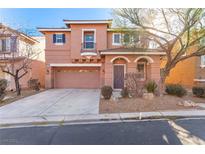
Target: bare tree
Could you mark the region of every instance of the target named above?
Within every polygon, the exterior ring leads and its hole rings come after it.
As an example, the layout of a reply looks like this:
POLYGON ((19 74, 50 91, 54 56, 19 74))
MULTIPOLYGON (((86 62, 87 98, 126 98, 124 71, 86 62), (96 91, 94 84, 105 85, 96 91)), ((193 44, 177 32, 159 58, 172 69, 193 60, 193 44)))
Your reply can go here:
POLYGON ((0 38, 9 39, 10 41, 8 47, 9 45, 9 50, 5 51, 3 51, 0 53, 1 57, 0 61, 1 63, 0 67, 2 71, 3 72, 8 74, 13 77, 15 84, 17 95, 21 95, 20 79, 24 77, 29 71, 31 68, 32 61, 36 59, 40 53, 37 49, 32 46, 33 44, 28 43, 24 43, 23 47, 21 49, 20 46, 19 41, 18 41, 20 36, 18 32, 16 30, 15 33, 17 35, 13 36, 11 35, 13 34, 8 33, 8 27, 4 26, 4 28, 2 25, 1 29, 0 38))
POLYGON ((125 84, 128 90, 131 95, 131 96, 135 97, 138 96, 136 97, 142 96, 143 92, 143 85, 140 80, 141 78, 141 74, 137 73, 126 73, 125 78, 125 84))
POLYGON ((138 31, 145 36, 150 42, 154 43, 156 47, 162 49, 166 54, 166 63, 164 68, 162 69, 161 80, 162 85, 164 85, 165 80, 167 76, 168 76, 170 72, 179 62, 195 56, 200 56, 205 54, 205 44, 201 43, 205 37, 205 9, 200 8, 196 9, 188 8, 190 9, 138 9, 124 8, 122 9, 115 9, 113 10, 115 17, 121 23, 123 23, 123 28, 126 24, 128 28, 129 27, 135 27, 135 30, 138 31), (188 49, 192 49, 191 53, 188 49), (192 48, 196 46, 198 48, 192 48))

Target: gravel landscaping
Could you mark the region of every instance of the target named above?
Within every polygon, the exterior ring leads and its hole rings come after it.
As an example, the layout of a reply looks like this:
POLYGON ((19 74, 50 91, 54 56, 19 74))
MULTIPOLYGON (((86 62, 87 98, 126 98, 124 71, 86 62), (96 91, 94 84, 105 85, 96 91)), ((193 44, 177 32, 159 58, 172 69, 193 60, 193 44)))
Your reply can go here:
POLYGON ((153 111, 170 110, 174 110, 193 109, 203 109, 197 106, 185 106, 179 105, 179 102, 190 100, 196 103, 205 103, 205 98, 201 98, 193 97, 189 95, 182 98, 169 95, 165 95, 161 97, 156 97, 152 100, 147 100, 140 98, 122 98, 115 100, 112 99, 108 100, 101 99, 100 102, 100 110, 99 108, 100 113, 113 113, 132 112, 149 112, 153 111))
POLYGON ((21 95, 19 96, 16 95, 16 92, 8 91, 7 90, 6 95, 3 101, 1 102, 0 103, 0 107, 11 103, 20 99, 33 95, 37 94, 45 90, 43 89, 39 90, 41 91, 36 91, 28 89, 23 90, 21 91, 21 95))

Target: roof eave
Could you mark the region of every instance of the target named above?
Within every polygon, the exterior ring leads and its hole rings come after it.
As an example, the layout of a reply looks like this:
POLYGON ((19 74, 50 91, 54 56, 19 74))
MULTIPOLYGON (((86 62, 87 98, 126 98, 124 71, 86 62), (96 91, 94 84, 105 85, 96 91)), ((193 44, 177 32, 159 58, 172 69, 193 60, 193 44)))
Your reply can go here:
POLYGON ((39 43, 40 42, 35 39, 22 33, 20 35, 25 38, 35 43, 39 43))
POLYGON ((3 25, 5 24, 0 23, 0 26, 6 28, 10 31, 14 32, 15 33, 21 37, 22 37, 34 43, 39 43, 37 40, 29 36, 24 33, 9 27, 10 26, 3 25))
POLYGON ((53 32, 61 31, 66 32, 66 31, 70 32, 71 30, 72 29, 64 28, 39 28, 41 27, 37 28, 39 32, 44 32, 55 31, 53 32))
POLYGON ((153 52, 155 51, 151 52, 111 52, 101 51, 100 54, 103 55, 132 55, 130 54, 135 55, 166 55, 166 53, 164 52, 153 52))
POLYGON ((136 28, 108 28, 107 31, 110 32, 121 32, 134 31, 139 30, 136 28))
POLYGON ((111 24, 112 22, 112 20, 65 20, 64 18, 63 22, 66 24, 111 24))

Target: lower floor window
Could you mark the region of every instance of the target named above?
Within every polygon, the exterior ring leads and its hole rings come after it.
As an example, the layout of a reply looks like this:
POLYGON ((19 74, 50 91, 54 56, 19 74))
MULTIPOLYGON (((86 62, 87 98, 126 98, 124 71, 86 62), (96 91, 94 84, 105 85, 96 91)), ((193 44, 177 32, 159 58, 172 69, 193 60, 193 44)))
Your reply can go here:
POLYGON ((137 73, 139 73, 140 79, 145 79, 146 75, 145 74, 145 63, 138 63, 137 66, 137 73))

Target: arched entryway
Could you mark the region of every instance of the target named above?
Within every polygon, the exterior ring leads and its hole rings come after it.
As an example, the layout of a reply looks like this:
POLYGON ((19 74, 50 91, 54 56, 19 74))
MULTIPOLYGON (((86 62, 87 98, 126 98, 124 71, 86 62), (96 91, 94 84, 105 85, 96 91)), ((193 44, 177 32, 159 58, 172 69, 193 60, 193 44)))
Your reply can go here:
POLYGON ((124 81, 127 65, 128 59, 122 58, 123 57, 119 57, 115 59, 114 59, 112 63, 113 63, 113 88, 116 89, 120 89, 124 88, 124 81))

